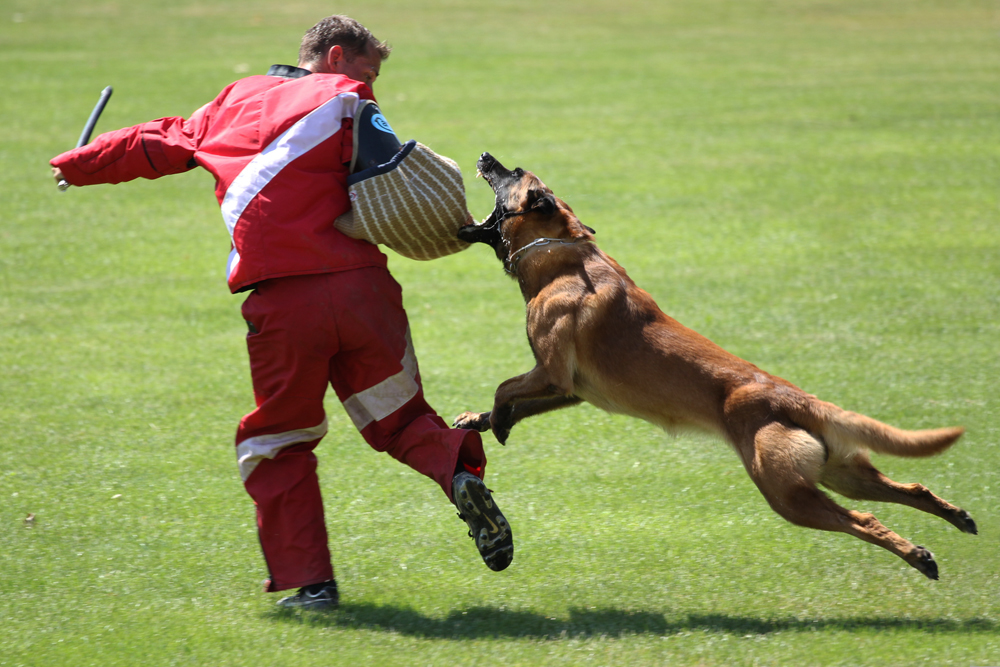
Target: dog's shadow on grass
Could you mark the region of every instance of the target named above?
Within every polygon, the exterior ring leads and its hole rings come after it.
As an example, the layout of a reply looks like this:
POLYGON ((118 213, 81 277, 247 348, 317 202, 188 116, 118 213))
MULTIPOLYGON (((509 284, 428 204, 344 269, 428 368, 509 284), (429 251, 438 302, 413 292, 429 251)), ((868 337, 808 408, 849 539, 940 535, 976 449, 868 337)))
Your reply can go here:
POLYGON ((741 636, 763 636, 780 632, 900 630, 916 630, 927 633, 980 634, 1000 634, 1000 625, 988 619, 953 620, 949 619, 905 619, 889 617, 866 617, 819 619, 769 619, 721 614, 689 615, 685 618, 670 620, 663 613, 609 609, 570 609, 568 619, 551 618, 534 612, 506 610, 502 608, 478 607, 454 611, 444 618, 430 617, 411 609, 389 605, 345 604, 334 612, 297 612, 274 610, 265 615, 277 621, 338 628, 383 631, 423 638, 452 639, 507 638, 553 639, 571 637, 613 637, 642 634, 668 636, 694 631, 720 632, 741 636))

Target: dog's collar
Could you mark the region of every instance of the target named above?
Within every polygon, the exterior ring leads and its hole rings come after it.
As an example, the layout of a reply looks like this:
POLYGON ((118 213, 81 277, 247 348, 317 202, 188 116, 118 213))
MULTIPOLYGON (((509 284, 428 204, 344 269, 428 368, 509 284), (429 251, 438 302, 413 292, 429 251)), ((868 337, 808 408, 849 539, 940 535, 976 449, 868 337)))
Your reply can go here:
POLYGON ((508 256, 504 263, 504 268, 507 273, 511 275, 515 275, 517 270, 517 266, 521 258, 521 254, 535 247, 539 247, 554 243, 565 245, 576 245, 579 241, 587 239, 579 238, 569 240, 553 238, 538 238, 522 247, 508 256))
POLYGON ((512 211, 508 211, 504 213, 496 220, 496 224, 498 224, 509 218, 524 215, 528 213, 530 209, 521 209, 523 210, 512 211))

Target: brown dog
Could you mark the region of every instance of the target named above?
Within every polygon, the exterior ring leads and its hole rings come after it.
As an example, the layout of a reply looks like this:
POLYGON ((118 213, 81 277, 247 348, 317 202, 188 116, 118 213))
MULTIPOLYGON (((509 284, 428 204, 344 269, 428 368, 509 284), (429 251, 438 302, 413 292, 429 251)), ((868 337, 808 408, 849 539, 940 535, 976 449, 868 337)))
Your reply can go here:
POLYGON ((465 412, 456 419, 456 427, 489 430, 504 444, 513 425, 526 417, 585 401, 611 412, 633 415, 670 430, 693 427, 717 433, 733 445, 754 482, 775 512, 794 524, 822 530, 842 531, 887 549, 930 578, 938 579, 938 569, 931 553, 887 529, 872 515, 842 508, 817 487, 818 483, 851 499, 900 503, 939 516, 965 532, 976 534, 976 525, 967 512, 941 499, 919 484, 899 484, 887 478, 871 465, 867 450, 907 457, 927 457, 945 450, 963 434, 961 427, 907 432, 823 401, 733 355, 663 313, 648 293, 637 287, 618 264, 595 245, 592 231, 532 173, 517 169, 509 171, 487 152, 478 160, 478 168, 496 194, 496 208, 483 223, 460 228, 461 240, 491 244, 508 273, 518 281, 527 306, 527 333, 537 364, 531 371, 499 384, 492 412, 465 412))

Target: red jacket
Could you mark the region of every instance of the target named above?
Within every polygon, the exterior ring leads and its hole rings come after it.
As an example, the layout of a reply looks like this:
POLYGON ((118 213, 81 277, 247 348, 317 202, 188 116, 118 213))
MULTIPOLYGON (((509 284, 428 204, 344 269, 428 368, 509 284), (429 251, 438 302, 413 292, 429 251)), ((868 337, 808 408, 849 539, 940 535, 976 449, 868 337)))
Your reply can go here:
POLYGON ((332 226, 335 219, 350 208, 347 186, 348 167, 352 151, 352 121, 359 99, 374 99, 369 86, 336 74, 313 74, 296 78, 277 76, 251 76, 231 84, 212 102, 197 110, 188 120, 176 117, 160 119, 101 135, 86 146, 61 154, 51 161, 72 185, 125 182, 140 177, 152 179, 202 166, 213 174, 217 183, 216 192, 233 246, 227 266, 227 279, 232 292, 242 291, 263 280, 284 276, 331 272, 370 266, 386 266, 386 256, 373 244, 347 237, 332 226))

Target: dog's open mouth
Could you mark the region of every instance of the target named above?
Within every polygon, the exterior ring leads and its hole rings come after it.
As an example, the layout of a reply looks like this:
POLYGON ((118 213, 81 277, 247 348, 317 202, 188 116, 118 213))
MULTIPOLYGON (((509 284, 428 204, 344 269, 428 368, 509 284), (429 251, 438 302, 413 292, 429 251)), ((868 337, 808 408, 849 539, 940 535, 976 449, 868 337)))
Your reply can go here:
POLYGON ((483 152, 477 162, 477 177, 483 177, 496 193, 497 187, 495 182, 498 169, 502 173, 511 173, 495 158, 487 152, 483 152))
POLYGON ((496 198, 495 207, 488 217, 480 225, 493 225, 504 216, 506 210, 507 188, 518 182, 524 173, 522 169, 507 170, 497 159, 487 152, 483 152, 477 162, 477 177, 482 177, 495 193, 496 198))
POLYGON ((516 171, 507 170, 499 161, 487 152, 484 152, 477 161, 477 169, 476 176, 484 179, 494 192, 496 196, 495 207, 487 217, 480 222, 464 226, 458 230, 458 236, 461 240, 472 243, 477 242, 485 243, 498 249, 501 242, 499 223, 503 218, 505 213, 504 202, 506 198, 503 192, 507 183, 516 181, 516 171))

